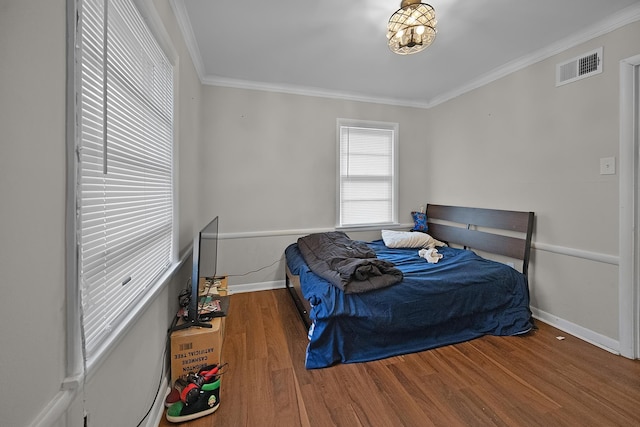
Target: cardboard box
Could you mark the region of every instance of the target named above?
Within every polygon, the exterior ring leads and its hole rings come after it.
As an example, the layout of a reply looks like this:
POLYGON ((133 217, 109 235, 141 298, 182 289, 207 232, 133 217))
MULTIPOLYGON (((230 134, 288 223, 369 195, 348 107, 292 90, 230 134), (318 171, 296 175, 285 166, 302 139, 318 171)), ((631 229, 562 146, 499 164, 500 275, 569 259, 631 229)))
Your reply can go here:
POLYGON ((175 331, 171 333, 171 384, 173 384, 177 378, 190 372, 196 372, 201 368, 207 365, 221 363, 221 357, 224 334, 224 318, 214 318, 211 322, 212 328, 193 327, 186 329, 175 331))

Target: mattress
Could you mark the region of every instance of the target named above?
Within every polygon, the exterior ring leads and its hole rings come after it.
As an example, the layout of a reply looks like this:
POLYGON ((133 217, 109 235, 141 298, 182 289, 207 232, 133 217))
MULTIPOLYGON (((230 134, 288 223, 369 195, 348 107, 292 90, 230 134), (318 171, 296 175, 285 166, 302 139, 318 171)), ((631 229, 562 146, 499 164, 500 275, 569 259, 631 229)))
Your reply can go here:
POLYGON ((437 248, 444 257, 432 265, 418 255, 418 250, 405 248, 395 249, 387 248, 382 240, 367 243, 379 258, 392 262, 403 274, 403 281, 389 287, 356 294, 346 294, 337 287, 313 273, 309 268, 295 243, 287 247, 285 254, 288 268, 292 274, 299 276, 303 296, 311 305, 309 316, 311 320, 305 365, 309 369, 328 367, 337 363, 348 363, 368 361, 414 352, 465 341, 488 334, 502 336, 526 333, 532 328, 527 277, 510 266, 483 258, 469 250, 447 247, 437 248))

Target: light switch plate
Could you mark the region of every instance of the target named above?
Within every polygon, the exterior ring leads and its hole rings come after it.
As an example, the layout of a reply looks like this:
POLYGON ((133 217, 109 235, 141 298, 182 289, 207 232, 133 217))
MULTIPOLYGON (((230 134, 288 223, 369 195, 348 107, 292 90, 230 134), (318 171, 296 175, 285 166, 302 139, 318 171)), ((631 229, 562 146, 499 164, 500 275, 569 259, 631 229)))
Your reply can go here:
POLYGON ((601 158, 600 161, 600 174, 603 175, 615 174, 615 157, 607 157, 605 158, 601 158))

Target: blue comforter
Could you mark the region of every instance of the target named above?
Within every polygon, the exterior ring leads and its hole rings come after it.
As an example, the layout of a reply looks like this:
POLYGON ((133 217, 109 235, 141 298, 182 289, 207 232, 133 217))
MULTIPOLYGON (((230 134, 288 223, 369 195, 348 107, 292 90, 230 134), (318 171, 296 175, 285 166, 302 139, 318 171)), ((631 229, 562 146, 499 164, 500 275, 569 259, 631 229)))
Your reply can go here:
POLYGON ((499 335, 513 335, 527 332, 532 328, 527 280, 525 276, 507 265, 482 258, 471 251, 447 247, 437 248, 443 257, 437 264, 430 264, 418 255, 418 249, 389 249, 381 240, 369 243, 379 258, 393 262, 404 275, 403 281, 390 287, 357 294, 346 294, 312 272, 305 263, 296 244, 290 245, 285 252, 288 267, 293 274, 299 275, 303 294, 312 306, 310 316, 312 322, 305 364, 308 369, 326 367, 338 363, 362 362, 419 351, 469 340, 486 334, 499 335))

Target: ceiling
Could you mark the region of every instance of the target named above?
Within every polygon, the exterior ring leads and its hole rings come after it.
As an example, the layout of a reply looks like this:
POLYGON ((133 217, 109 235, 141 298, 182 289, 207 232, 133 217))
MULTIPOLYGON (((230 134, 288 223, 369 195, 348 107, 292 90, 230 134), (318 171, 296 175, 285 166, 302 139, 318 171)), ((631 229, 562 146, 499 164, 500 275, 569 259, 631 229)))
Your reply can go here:
POLYGON ((247 0, 237 1, 211 0, 170 0, 201 81, 206 84, 323 96, 420 107, 432 106, 623 25, 640 19, 640 0, 431 0, 438 22, 436 39, 432 46, 416 54, 403 56, 392 53, 387 46, 386 27, 389 16, 399 8, 400 0, 247 0))

